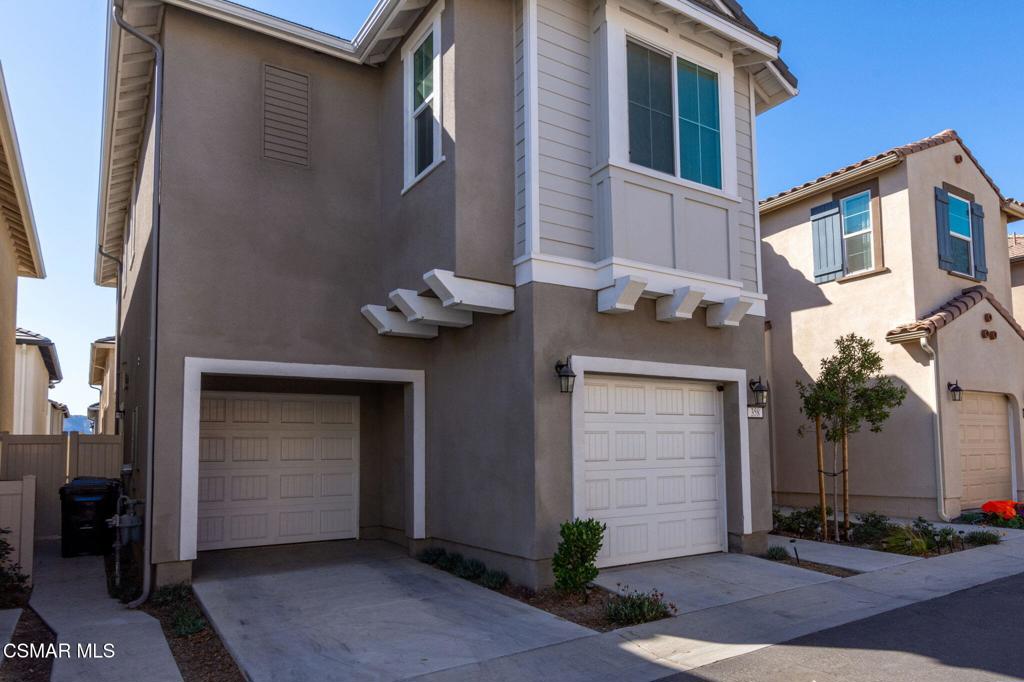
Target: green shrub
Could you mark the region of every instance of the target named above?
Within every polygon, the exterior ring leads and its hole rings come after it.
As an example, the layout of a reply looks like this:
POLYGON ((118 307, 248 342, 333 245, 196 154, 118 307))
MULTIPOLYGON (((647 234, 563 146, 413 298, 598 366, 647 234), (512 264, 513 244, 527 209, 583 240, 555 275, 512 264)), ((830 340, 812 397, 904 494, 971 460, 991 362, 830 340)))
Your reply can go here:
POLYGON ((458 553, 445 553, 443 556, 439 557, 436 563, 437 567, 447 572, 455 573, 459 570, 464 561, 463 556, 458 553))
POLYGON ((190 585, 186 583, 178 583, 161 587, 151 594, 150 601, 154 606, 161 607, 183 605, 191 603, 192 589, 190 585))
POLYGON ((774 561, 781 561, 788 560, 791 555, 785 547, 781 546, 771 546, 766 550, 765 558, 774 561))
POLYGON ((555 577, 555 586, 559 591, 585 593, 585 589, 597 576, 596 558, 602 547, 605 524, 593 519, 578 519, 561 524, 560 531, 561 540, 552 561, 552 567, 555 577))
POLYGON ((887 537, 894 525, 887 516, 873 512, 861 514, 856 517, 858 523, 851 528, 851 539, 856 544, 878 544, 887 537))
POLYGON ((28 589, 28 576, 22 573, 20 565, 11 560, 14 549, 3 536, 11 533, 10 529, 0 527, 0 608, 20 606, 24 599, 28 589))
POLYGON ((956 531, 952 528, 948 527, 940 527, 937 532, 937 548, 939 549, 946 548, 952 551, 954 546, 954 542, 957 535, 956 531))
POLYGON ((470 559, 462 562, 454 571, 455 575, 466 580, 476 581, 486 573, 486 567, 481 561, 474 559, 470 559))
POLYGON ((965 512, 955 519, 954 522, 964 524, 974 524, 984 522, 986 514, 979 512, 965 512))
MULTIPOLYGON (((787 515, 777 511, 773 511, 774 530, 806 537, 814 537, 820 534, 821 527, 820 506, 816 506, 809 509, 801 510, 795 510, 787 515)), ((826 516, 831 515, 832 509, 826 506, 826 516)))
POLYGON ((891 552, 914 556, 921 556, 927 554, 929 547, 929 541, 911 527, 897 525, 892 527, 884 542, 885 549, 891 552))
POLYGON ((629 590, 629 586, 621 586, 625 589, 625 594, 614 596, 606 605, 606 616, 609 621, 619 626, 635 625, 661 619, 674 615, 678 612, 676 606, 664 600, 664 595, 656 590, 645 592, 637 590, 629 590))
POLYGON ((420 561, 429 565, 435 565, 447 554, 446 550, 440 547, 431 547, 423 550, 416 556, 420 561))
POLYGON ((504 572, 499 570, 489 569, 484 573, 480 579, 480 584, 488 589, 499 590, 505 586, 508 582, 508 575, 504 572))
POLYGON ((996 514, 988 514, 984 521, 991 526, 998 527, 1016 529, 1024 529, 1024 518, 1018 515, 1009 519, 1005 519, 996 514))
POLYGON ((204 630, 207 625, 206 621, 199 609, 192 605, 188 604, 176 609, 172 617, 172 629, 175 635, 179 637, 188 637, 204 630))
POLYGON ((979 546, 999 544, 1001 540, 999 534, 992 531, 974 531, 964 535, 964 542, 970 545, 979 546))

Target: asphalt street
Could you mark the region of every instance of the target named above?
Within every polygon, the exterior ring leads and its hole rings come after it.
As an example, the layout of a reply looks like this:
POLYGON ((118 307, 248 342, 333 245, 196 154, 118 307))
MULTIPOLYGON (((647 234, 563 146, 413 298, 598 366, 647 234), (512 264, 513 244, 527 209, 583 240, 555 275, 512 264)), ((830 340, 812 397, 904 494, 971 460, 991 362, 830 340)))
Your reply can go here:
POLYGON ((1024 573, 929 601, 919 603, 666 678, 678 682, 1003 682, 1009 680, 1024 680, 1024 573))

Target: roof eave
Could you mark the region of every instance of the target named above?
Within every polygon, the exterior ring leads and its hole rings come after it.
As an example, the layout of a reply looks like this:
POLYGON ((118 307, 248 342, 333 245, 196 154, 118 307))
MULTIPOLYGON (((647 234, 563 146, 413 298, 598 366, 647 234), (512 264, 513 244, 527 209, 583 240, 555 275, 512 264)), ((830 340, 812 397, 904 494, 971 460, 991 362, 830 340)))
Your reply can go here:
POLYGON ((852 169, 834 176, 761 203, 759 209, 761 215, 767 214, 821 193, 859 180, 879 173, 897 165, 904 160, 904 156, 892 151, 881 158, 857 168, 852 169))
POLYGON ((2 65, 0 63, 0 137, 3 141, 3 147, 8 150, 8 164, 12 177, 12 182, 21 213, 21 220, 25 228, 25 238, 28 243, 31 257, 31 262, 21 276, 43 279, 46 275, 29 193, 27 187, 26 178, 9 98, 6 88, 2 65))

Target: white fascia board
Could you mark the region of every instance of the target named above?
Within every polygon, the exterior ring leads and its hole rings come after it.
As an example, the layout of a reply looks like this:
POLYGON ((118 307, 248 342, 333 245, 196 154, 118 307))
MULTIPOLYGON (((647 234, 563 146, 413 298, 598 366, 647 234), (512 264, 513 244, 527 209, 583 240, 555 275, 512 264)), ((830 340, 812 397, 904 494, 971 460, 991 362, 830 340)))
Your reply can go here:
POLYGON ((101 149, 98 188, 96 239, 97 250, 94 255, 94 283, 99 286, 115 286, 115 283, 103 278, 103 258, 98 251, 104 247, 106 238, 106 217, 111 151, 113 132, 113 115, 117 93, 116 76, 119 65, 119 59, 121 40, 121 30, 109 15, 107 21, 106 52, 104 74, 104 100, 102 118, 101 149))
POLYGON ((424 282, 438 297, 446 308, 453 307, 460 310, 493 314, 502 314, 513 312, 515 308, 515 288, 511 286, 460 277, 447 270, 436 269, 422 275, 424 282))
POLYGON ((361 310, 363 315, 376 329, 379 335, 429 339, 435 338, 438 334, 438 327, 434 325, 408 322, 404 315, 398 312, 388 310, 384 305, 364 305, 361 310))
POLYGON ((702 304, 722 303, 730 298, 741 296, 751 301, 751 307, 747 314, 765 316, 765 294, 743 289, 743 282, 617 258, 610 258, 595 263, 582 260, 544 254, 519 257, 514 263, 516 270, 516 286, 522 286, 531 282, 545 283, 599 291, 615 285, 615 280, 627 276, 634 276, 647 281, 642 297, 656 299, 675 294, 676 290, 688 286, 704 292, 702 304))
POLYGON ((731 41, 742 45, 772 59, 779 58, 778 47, 772 42, 723 18, 710 10, 702 7, 696 3, 685 0, 655 0, 656 2, 709 28, 731 41))
POLYGON ((23 165, 10 102, 6 87, 2 64, 0 64, 0 139, 7 154, 7 162, 15 194, 19 204, 22 222, 24 225, 35 272, 34 277, 41 279, 46 277, 41 251, 23 165))
POLYGON ((389 301, 405 315, 408 322, 428 324, 446 327, 463 328, 471 325, 473 321, 472 312, 453 308, 445 308, 439 299, 427 296, 420 296, 416 291, 407 289, 396 289, 389 294, 389 301))

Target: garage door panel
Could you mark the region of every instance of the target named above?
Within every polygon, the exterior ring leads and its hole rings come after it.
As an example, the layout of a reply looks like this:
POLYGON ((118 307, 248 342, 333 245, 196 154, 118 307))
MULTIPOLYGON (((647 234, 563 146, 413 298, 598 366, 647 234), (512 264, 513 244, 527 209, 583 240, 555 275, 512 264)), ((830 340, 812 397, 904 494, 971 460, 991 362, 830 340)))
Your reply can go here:
POLYGON ((962 479, 961 508, 976 508, 988 500, 1008 498, 1011 494, 1011 473, 1008 405, 1005 397, 998 394, 975 392, 965 392, 962 401, 958 403, 959 421, 959 439, 962 479))
POLYGON ((238 397, 233 395, 204 394, 200 440, 199 509, 198 545, 200 550, 315 540, 350 538, 358 535, 358 491, 359 467, 358 398, 343 396, 286 396, 238 397))

